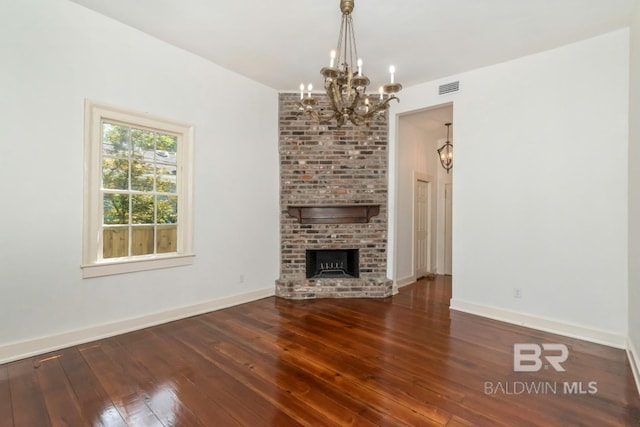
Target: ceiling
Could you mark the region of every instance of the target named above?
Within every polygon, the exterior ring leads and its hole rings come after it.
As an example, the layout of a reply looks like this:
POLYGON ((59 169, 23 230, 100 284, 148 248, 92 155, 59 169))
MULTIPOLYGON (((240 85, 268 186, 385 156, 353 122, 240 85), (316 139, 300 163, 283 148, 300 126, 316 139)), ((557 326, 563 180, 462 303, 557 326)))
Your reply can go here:
MULTIPOLYGON (((410 113, 404 114, 399 117, 400 121, 399 124, 400 128, 404 123, 408 123, 421 130, 424 134, 431 135, 437 135, 443 140, 446 136, 446 130, 445 123, 453 122, 453 105, 450 103, 445 105, 410 113)), ((452 140, 454 132, 455 126, 451 126, 450 131, 450 136, 452 140)))
MULTIPOLYGON (((629 25, 634 0, 357 0, 353 14, 358 50, 364 61, 363 71, 371 79, 373 89, 388 81, 388 68, 392 63, 396 68, 396 80, 406 87, 542 51, 618 29, 629 25)), ((208 59, 222 66, 280 91, 296 91, 301 82, 313 83, 316 88, 323 87, 319 69, 328 64, 330 51, 337 43, 340 20, 339 0, 226 0, 71 0, 167 42, 208 59)))

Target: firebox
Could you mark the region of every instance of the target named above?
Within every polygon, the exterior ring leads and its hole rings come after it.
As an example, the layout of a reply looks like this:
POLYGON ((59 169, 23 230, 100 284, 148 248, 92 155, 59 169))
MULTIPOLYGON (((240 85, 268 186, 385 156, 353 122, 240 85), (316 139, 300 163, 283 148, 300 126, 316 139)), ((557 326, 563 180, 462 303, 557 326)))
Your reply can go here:
POLYGON ((359 278, 359 249, 321 249, 319 250, 306 250, 306 276, 308 279, 313 278, 359 278))

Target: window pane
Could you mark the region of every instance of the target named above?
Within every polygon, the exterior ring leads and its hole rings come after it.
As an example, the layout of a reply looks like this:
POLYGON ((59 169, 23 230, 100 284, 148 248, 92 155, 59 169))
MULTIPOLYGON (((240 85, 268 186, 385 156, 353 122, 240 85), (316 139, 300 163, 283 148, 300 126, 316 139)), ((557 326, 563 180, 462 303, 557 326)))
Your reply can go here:
POLYGON ((154 164, 136 160, 132 161, 131 174, 131 189, 137 191, 154 191, 154 164))
POLYGON ((176 136, 164 134, 156 134, 156 148, 155 155, 156 153, 155 161, 169 166, 176 166, 177 137, 176 136))
POLYGON ((132 195, 132 224, 154 224, 154 195, 132 195))
POLYGON ((129 157, 129 147, 130 149, 129 138, 130 134, 129 127, 104 122, 102 127, 103 139, 103 154, 116 157, 129 157))
POLYGON ((171 153, 167 151, 163 150, 156 150, 155 153, 156 156, 155 161, 159 163, 170 164, 175 164, 175 153, 171 153))
POLYGON ((103 188, 108 189, 113 189, 128 190, 129 165, 129 161, 125 159, 103 158, 102 171, 103 188))
POLYGON ((154 244, 154 227, 134 227, 132 230, 132 255, 142 255, 153 254, 154 244))
POLYGON ((164 253, 177 252, 177 226, 173 225, 174 226, 162 226, 157 228, 157 245, 156 253, 164 253))
POLYGON ((123 257, 128 256, 128 227, 122 227, 118 228, 103 228, 103 258, 123 257))
POLYGON ((128 224, 129 220, 129 194, 104 194, 103 199, 103 208, 104 224, 128 224))
POLYGON ((131 139, 133 147, 133 151, 136 153, 145 155, 145 159, 149 155, 153 156, 153 153, 155 149, 155 133, 150 131, 140 129, 132 128, 131 135, 131 139))
MULTIPOLYGON (((156 145, 156 150, 163 151, 169 154, 171 156, 166 156, 172 158, 171 162, 175 163, 175 154, 177 150, 177 137, 173 135, 161 134, 157 134, 156 145)), ((163 160, 167 162, 167 159, 163 160)))
POLYGON ((158 164, 156 168, 156 190, 159 192, 172 193, 176 192, 176 166, 162 165, 158 164))
POLYGON ((157 201, 157 224, 173 224, 177 223, 178 212, 177 209, 177 196, 158 196, 157 201))

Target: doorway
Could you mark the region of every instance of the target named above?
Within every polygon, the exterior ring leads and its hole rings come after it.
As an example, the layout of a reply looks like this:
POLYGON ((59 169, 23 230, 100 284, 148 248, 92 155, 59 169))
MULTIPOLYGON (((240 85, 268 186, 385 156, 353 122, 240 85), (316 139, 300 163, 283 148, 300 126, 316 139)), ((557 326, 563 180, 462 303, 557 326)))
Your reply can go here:
MULTIPOLYGON (((453 262, 452 257, 452 185, 453 170, 445 171, 440 162, 437 150, 445 143, 447 136, 447 128, 444 123, 453 123, 453 104, 449 103, 432 108, 399 115, 397 120, 396 169, 396 218, 394 263, 396 283, 400 286, 411 283, 424 276, 441 275, 451 275, 453 262)), ((453 143, 454 123, 449 138, 453 143)))

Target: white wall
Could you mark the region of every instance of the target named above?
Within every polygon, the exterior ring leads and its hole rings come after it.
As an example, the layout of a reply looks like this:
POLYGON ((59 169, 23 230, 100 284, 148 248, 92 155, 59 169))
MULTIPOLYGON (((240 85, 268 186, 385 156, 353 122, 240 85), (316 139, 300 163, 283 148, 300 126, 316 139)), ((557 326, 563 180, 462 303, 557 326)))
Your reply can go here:
MULTIPOLYGON (((505 315, 520 313, 558 327, 567 326, 566 332, 620 344, 627 331, 627 206, 628 86, 629 31, 624 29, 560 48, 403 90, 401 103, 392 112, 399 114, 453 101, 456 129, 453 211, 453 307, 505 315), (460 80, 460 93, 437 96, 438 84, 460 80), (522 289, 522 299, 514 299, 512 290, 517 287, 522 289)), ((396 200, 396 174, 401 165, 396 165, 396 121, 391 120, 390 136, 392 200, 396 200)), ((395 221, 396 212, 390 212, 391 221, 395 221)))
MULTIPOLYGON (((629 155, 629 291, 628 305, 629 319, 628 325, 629 329, 629 340, 632 346, 637 368, 640 369, 640 313, 640 257, 640 120, 637 119, 640 115, 640 1, 636 0, 631 28, 630 71, 630 105, 629 118, 630 126, 629 155)), ((636 381, 640 389, 640 375, 636 370, 636 381)))
MULTIPOLYGON (((3 226, 0 265, 0 361, 14 357, 18 347, 29 353, 39 345, 11 347, 12 343, 112 324, 100 331, 113 334, 118 322, 174 309, 261 291, 272 293, 278 273, 278 215, 277 92, 66 0, 5 0, 0 3, 0 106, 2 151, 0 155, 0 179, 3 183, 0 219, 3 226), (85 280, 81 279, 83 167, 83 107, 85 98, 193 123, 195 127, 195 261, 193 266, 85 280)), ((82 332, 64 339, 83 338, 82 332)))

